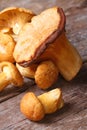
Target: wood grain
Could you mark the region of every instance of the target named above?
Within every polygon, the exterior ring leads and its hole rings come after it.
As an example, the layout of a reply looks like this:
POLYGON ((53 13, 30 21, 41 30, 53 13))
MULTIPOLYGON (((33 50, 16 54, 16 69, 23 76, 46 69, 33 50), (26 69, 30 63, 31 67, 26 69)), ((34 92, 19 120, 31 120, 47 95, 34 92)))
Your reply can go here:
POLYGON ((38 95, 42 93, 44 93, 44 91, 39 89, 38 86, 35 85, 34 81, 29 79, 25 79, 25 83, 23 87, 24 88, 18 88, 14 86, 11 85, 6 88, 1 94, 0 92, 0 130, 51 130, 87 130, 87 62, 87 12, 87 1, 85 0, 63 0, 65 1, 57 0, 46 0, 48 1, 40 0, 25 0, 27 1, 21 0, 16 1, 14 0, 0 0, 0 10, 1 10, 9 6, 13 6, 24 7, 29 8, 35 12, 38 13, 47 8, 54 6, 60 6, 64 9, 66 16, 66 30, 67 36, 68 38, 71 42, 77 49, 81 55, 83 60, 84 60, 84 63, 80 71, 77 75, 72 81, 69 82, 65 81, 60 75, 56 83, 49 89, 45 91, 47 91, 57 87, 60 87, 62 90, 65 103, 65 107, 58 111, 53 114, 47 115, 45 117, 42 121, 38 122, 33 122, 27 119, 21 114, 20 109, 20 101, 23 96, 26 92, 31 91, 38 95))

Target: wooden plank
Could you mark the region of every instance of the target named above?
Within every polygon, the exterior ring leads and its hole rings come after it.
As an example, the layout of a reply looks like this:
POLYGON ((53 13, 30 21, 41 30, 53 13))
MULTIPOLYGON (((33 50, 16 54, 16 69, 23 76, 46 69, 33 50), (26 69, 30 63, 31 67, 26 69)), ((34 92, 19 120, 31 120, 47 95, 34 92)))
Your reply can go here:
POLYGON ((27 89, 31 86, 31 88, 33 84, 34 85, 35 84, 34 80, 29 79, 25 78, 24 81, 24 85, 20 88, 21 87, 17 87, 12 85, 7 86, 0 94, 0 103, 6 100, 8 100, 8 99, 13 97, 16 96, 21 93, 27 89))
POLYGON ((4 9, 5 8, 10 6, 25 7, 33 10, 34 12, 38 13, 47 8, 49 8, 53 6, 59 6, 63 8, 64 10, 65 11, 73 7, 83 7, 83 8, 87 6, 87 0, 62 0, 64 1, 58 0, 25 0, 27 1, 21 0, 16 1, 18 0, 0 0, 0 10, 4 9))
MULTIPOLYGON (((84 63, 83 67, 82 68, 78 74, 72 81, 68 82, 66 81, 60 76, 58 80, 55 85, 53 85, 50 89, 46 90, 47 91, 57 87, 61 87, 63 94, 65 105, 63 109, 52 114, 48 115, 46 115, 44 119, 41 121, 37 123, 38 122, 33 122, 27 119, 26 118, 25 116, 21 114, 20 109, 20 101, 23 96, 26 92, 31 91, 38 95, 45 92, 45 91, 41 90, 35 85, 33 80, 25 79, 25 83, 23 87, 24 88, 15 88, 15 87, 11 85, 6 88, 1 94, 0 92, 0 130, 51 130, 87 130, 87 63, 84 63)), ((66 24, 66 30, 67 36, 71 42, 77 49, 81 55, 83 59, 83 60, 87 61, 87 7, 87 1, 85 0, 63 0, 65 1, 57 0, 59 1, 53 0, 55 1, 49 0, 46 1, 42 0, 36 0, 38 1, 32 0, 25 0, 27 1, 21 0, 16 1, 14 0, 0 0, 0 10, 6 7, 11 6, 16 6, 29 8, 33 10, 34 12, 38 13, 45 9, 56 5, 60 6, 64 9, 66 16, 67 19, 66 24)))
POLYGON ((87 58, 87 37, 86 39, 87 33, 87 8, 81 8, 83 9, 79 8, 71 8, 73 9, 68 9, 70 10, 66 11, 66 29, 67 35, 72 44, 75 46, 81 55, 83 59, 87 59, 86 56, 87 58))
POLYGON ((60 77, 59 81, 51 88, 61 87, 61 88, 63 92, 63 96, 65 101, 65 105, 64 108, 57 112, 53 114, 49 115, 46 116, 43 120, 38 123, 34 122, 32 122, 27 119, 21 114, 19 106, 20 105, 20 101, 24 94, 28 91, 32 91, 36 93, 36 95, 39 95, 39 93, 43 93, 44 91, 38 89, 36 85, 31 88, 31 87, 24 92, 19 95, 1 103, 0 106, 0 129, 3 130, 18 130, 24 129, 27 130, 28 128, 31 130, 39 129, 38 130, 43 129, 41 130, 47 129, 54 130, 59 128, 63 130, 66 129, 74 128, 74 127, 79 129, 81 128, 85 128, 81 130, 86 130, 87 126, 87 88, 87 81, 86 77, 87 73, 87 64, 84 64, 83 68, 81 70, 76 78, 70 82, 66 82, 65 80, 60 77))

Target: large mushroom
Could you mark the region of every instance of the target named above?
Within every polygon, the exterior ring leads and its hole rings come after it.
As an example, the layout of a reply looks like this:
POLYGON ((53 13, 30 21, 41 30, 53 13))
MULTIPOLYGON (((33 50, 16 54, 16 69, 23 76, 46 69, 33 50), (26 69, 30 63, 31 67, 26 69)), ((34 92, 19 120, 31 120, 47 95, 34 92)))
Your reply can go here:
POLYGON ((78 72, 80 69, 82 65, 82 60, 78 52, 68 40, 65 34, 65 17, 64 13, 62 9, 57 7, 53 7, 44 11, 39 15, 33 17, 30 23, 25 24, 20 33, 18 41, 16 46, 15 47, 14 52, 13 54, 16 61, 16 62, 25 67, 28 66, 32 65, 34 63, 39 63, 46 60, 50 60, 57 66, 58 70, 65 79, 69 81, 70 80, 75 77, 75 76, 78 72))
POLYGON ((22 27, 26 22, 30 22, 32 17, 35 15, 33 12, 28 9, 15 7, 11 7, 7 8, 1 11, 0 14, 0 31, 4 33, 9 33, 14 34, 16 34, 12 36, 18 35, 22 27))

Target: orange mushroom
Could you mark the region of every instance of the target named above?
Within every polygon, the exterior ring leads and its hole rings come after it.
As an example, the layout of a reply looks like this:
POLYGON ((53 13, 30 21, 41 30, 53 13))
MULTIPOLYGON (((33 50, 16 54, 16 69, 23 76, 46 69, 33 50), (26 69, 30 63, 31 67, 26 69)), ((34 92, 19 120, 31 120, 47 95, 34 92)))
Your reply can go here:
MULTIPOLYGON (((33 17, 31 21, 31 23, 28 23, 24 25, 20 33, 17 44, 15 47, 14 52, 13 54, 16 61, 18 63, 23 66, 29 66, 34 63, 38 63, 46 60, 50 60, 57 66, 58 70, 65 79, 69 81, 70 80, 74 78, 80 69, 82 65, 82 60, 78 52, 68 40, 65 34, 65 17, 64 13, 62 9, 57 7, 53 7, 44 11, 39 15, 33 17)), ((44 69, 45 71, 45 68, 44 69)))
POLYGON ((13 52, 15 47, 15 41, 14 40, 10 35, 2 33, 1 31, 0 34, 0 62, 5 61, 14 62, 15 61, 13 56, 13 52))
POLYGON ((49 60, 45 61, 42 61, 38 66, 35 72, 34 78, 35 76, 35 81, 39 88, 44 89, 46 89, 50 87, 56 82, 58 78, 59 72, 57 68, 53 62, 49 60))
POLYGON ((58 110, 62 108, 64 105, 64 101, 62 97, 62 93, 61 89, 57 88, 55 89, 54 89, 48 92, 42 94, 38 96, 36 96, 33 92, 29 92, 24 95, 20 103, 20 109, 23 114, 29 119, 33 121, 38 121, 44 118, 45 114, 48 114, 53 113, 58 110))
POLYGON ((30 22, 32 17, 35 15, 33 12, 28 9, 15 7, 11 7, 7 8, 1 11, 0 14, 0 31, 4 33, 8 33, 13 34, 11 35, 15 38, 16 35, 18 35, 22 27, 26 22, 30 22))
POLYGON ((15 65, 9 62, 1 62, 0 65, 0 91, 1 91, 10 84, 12 83, 16 86, 22 86, 23 84, 23 79, 21 75, 15 66, 15 65))

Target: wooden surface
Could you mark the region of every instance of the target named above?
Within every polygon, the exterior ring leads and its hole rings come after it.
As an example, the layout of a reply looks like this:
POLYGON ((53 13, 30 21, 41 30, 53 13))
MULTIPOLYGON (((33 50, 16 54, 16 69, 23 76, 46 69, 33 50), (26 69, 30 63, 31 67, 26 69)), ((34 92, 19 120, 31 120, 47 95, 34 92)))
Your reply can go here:
POLYGON ((81 55, 84 62, 82 68, 78 74, 72 81, 68 82, 66 81, 60 76, 58 80, 55 85, 50 88, 51 89, 58 87, 61 87, 63 94, 65 105, 60 111, 55 112, 55 113, 50 115, 46 115, 44 119, 41 121, 37 123, 38 122, 33 122, 27 119, 21 114, 19 104, 20 106, 20 101, 23 96, 26 92, 31 91, 35 92, 36 95, 38 95, 44 92, 45 91, 40 90, 34 83, 34 81, 27 79, 25 79, 25 84, 23 88, 19 89, 13 86, 9 86, 1 93, 0 94, 0 130, 87 130, 87 65, 86 61, 87 57, 87 0, 0 0, 0 10, 4 9, 6 7, 12 6, 25 7, 30 9, 37 13, 37 14, 43 10, 50 7, 57 5, 63 8, 65 12, 67 21, 66 24, 66 30, 67 36, 72 43, 77 49, 81 55))

